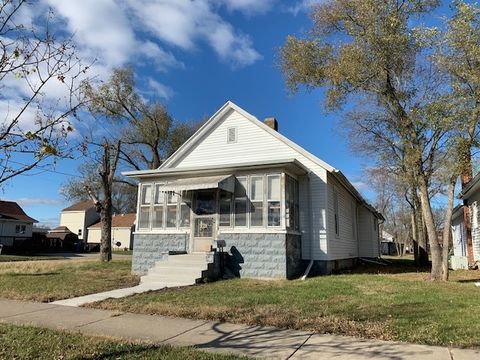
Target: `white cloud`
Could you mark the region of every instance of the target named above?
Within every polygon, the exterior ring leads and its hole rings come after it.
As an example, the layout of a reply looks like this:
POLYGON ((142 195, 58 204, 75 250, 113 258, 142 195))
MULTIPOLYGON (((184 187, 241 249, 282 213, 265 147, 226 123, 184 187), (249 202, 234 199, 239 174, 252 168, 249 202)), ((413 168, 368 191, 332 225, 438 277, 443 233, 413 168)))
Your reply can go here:
POLYGON ((18 203, 21 206, 35 206, 39 205, 44 206, 59 206, 64 205, 64 201, 63 200, 47 198, 32 198, 22 197, 24 198, 13 199, 8 201, 13 201, 18 203))
POLYGON ((220 2, 224 4, 230 11, 240 11, 248 15, 252 15, 260 13, 265 13, 269 11, 273 7, 275 0, 221 0, 220 2))
POLYGON ((230 64, 234 67, 241 67, 251 65, 262 57, 253 47, 252 42, 248 36, 236 30, 217 13, 209 0, 199 0, 195 1, 187 0, 126 0, 136 17, 136 23, 145 26, 148 32, 159 40, 180 48, 184 50, 192 50, 196 48, 197 41, 203 41, 210 45, 222 61, 230 64))
POLYGON ((148 82, 148 86, 153 95, 156 97, 162 98, 168 100, 174 95, 174 91, 169 87, 149 77, 148 82))
POLYGON ((321 3, 325 1, 323 0, 299 0, 301 1, 296 1, 294 5, 288 6, 287 6, 286 10, 296 16, 298 13, 303 12, 308 12, 311 8, 313 6, 321 3))

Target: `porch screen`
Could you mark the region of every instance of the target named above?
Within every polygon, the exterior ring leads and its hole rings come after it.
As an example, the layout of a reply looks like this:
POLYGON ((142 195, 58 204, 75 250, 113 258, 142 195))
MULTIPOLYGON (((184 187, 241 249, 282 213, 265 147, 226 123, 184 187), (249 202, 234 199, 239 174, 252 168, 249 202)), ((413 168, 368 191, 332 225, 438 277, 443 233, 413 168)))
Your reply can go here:
POLYGON ((268 176, 268 189, 267 198, 268 220, 268 226, 280 226, 281 211, 280 200, 281 202, 280 176, 275 175, 273 176, 268 176))

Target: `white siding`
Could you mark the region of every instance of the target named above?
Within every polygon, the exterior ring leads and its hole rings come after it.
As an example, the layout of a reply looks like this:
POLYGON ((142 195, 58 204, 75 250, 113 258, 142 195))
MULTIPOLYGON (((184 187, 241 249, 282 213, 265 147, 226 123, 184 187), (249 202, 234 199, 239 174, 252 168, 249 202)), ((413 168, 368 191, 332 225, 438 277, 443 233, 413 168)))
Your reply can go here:
POLYGON ((60 222, 60 226, 65 226, 72 232, 78 235, 78 238, 87 242, 87 228, 100 219, 99 215, 93 207, 85 211, 66 211, 61 213, 60 222), (81 229, 81 235, 80 232, 81 229))
POLYGON ((359 247, 359 257, 379 257, 379 243, 378 226, 374 230, 374 222, 375 218, 373 214, 364 206, 358 206, 358 225, 359 247))
POLYGON ((32 236, 32 230, 33 224, 28 222, 13 220, 0 220, 0 236, 8 237, 29 238, 32 236), (19 226, 25 225, 25 233, 23 234, 17 234, 16 231, 16 227, 17 225, 21 225, 19 226))
POLYGON ((356 220, 352 215, 352 204, 355 200, 353 196, 329 174, 327 178, 328 198, 328 257, 330 260, 358 257, 358 243, 356 239, 356 232, 354 228, 356 220), (339 232, 337 236, 335 230, 334 194, 334 193, 336 191, 338 195, 338 222, 339 232))
MULTIPOLYGON (((112 227, 112 240, 111 242, 112 250, 124 250, 125 248, 129 249, 131 247, 132 233, 132 228, 124 228, 112 227), (117 241, 121 243, 120 247, 116 246, 117 241)), ((101 239, 101 228, 88 228, 88 243, 100 243, 101 239)))
MULTIPOLYGON (((303 155, 296 150, 253 123, 238 112, 230 110, 213 130, 203 136, 192 149, 175 163, 171 164, 169 168, 178 168, 223 165, 254 162, 291 159, 295 158, 311 171, 310 178, 310 194, 312 201, 312 212, 311 216, 313 240, 311 244, 307 243, 309 236, 303 237, 302 246, 305 259, 310 259, 310 248, 315 260, 326 260, 327 247, 326 230, 326 188, 327 172, 324 168, 303 155), (227 143, 227 132, 230 127, 237 127, 237 141, 233 143, 227 143)), ((308 217, 308 202, 301 201, 300 205, 301 209, 301 230, 310 233, 308 217)), ((300 198, 304 201, 308 191, 304 180, 300 185, 300 198)))
POLYGON ((463 218, 463 211, 462 214, 452 219, 452 238, 453 244, 454 256, 467 256, 466 241, 465 228, 463 218))

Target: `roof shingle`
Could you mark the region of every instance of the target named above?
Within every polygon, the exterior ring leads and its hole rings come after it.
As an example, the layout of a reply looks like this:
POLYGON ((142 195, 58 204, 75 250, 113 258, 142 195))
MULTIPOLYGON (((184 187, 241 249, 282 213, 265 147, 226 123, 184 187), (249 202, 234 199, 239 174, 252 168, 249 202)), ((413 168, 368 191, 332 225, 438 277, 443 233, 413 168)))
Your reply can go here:
POLYGON ((69 211, 84 211, 95 207, 93 201, 89 200, 85 200, 87 201, 82 201, 74 204, 62 210, 62 212, 69 211))
MULTIPOLYGON (((121 228, 127 228, 133 226, 135 221, 136 215, 135 213, 130 213, 126 214, 118 214, 113 216, 112 219, 112 228, 116 227, 121 228)), ((100 221, 90 226, 89 228, 99 228, 101 227, 101 223, 100 221)))
POLYGON ((0 201, 0 218, 6 218, 16 220, 24 221, 28 222, 37 223, 38 221, 28 216, 23 210, 16 202, 10 201, 0 201))

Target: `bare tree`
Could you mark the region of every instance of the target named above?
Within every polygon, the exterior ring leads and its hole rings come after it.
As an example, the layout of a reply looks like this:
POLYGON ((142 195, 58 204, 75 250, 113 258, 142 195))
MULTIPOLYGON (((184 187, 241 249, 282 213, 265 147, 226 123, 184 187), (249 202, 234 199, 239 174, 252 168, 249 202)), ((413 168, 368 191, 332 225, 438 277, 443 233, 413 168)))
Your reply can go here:
POLYGON ((0 186, 7 181, 34 168, 40 163, 51 164, 56 157, 68 156, 70 148, 66 141, 68 134, 74 131, 69 119, 75 116, 82 103, 79 88, 79 83, 89 66, 83 66, 76 54, 75 44, 69 39, 59 41, 51 31, 52 13, 46 14, 44 23, 39 25, 38 29, 33 25, 19 23, 20 12, 32 5, 24 0, 0 0, 0 88, 2 103, 0 110, 0 186), (20 162, 15 157, 22 154, 20 162))

